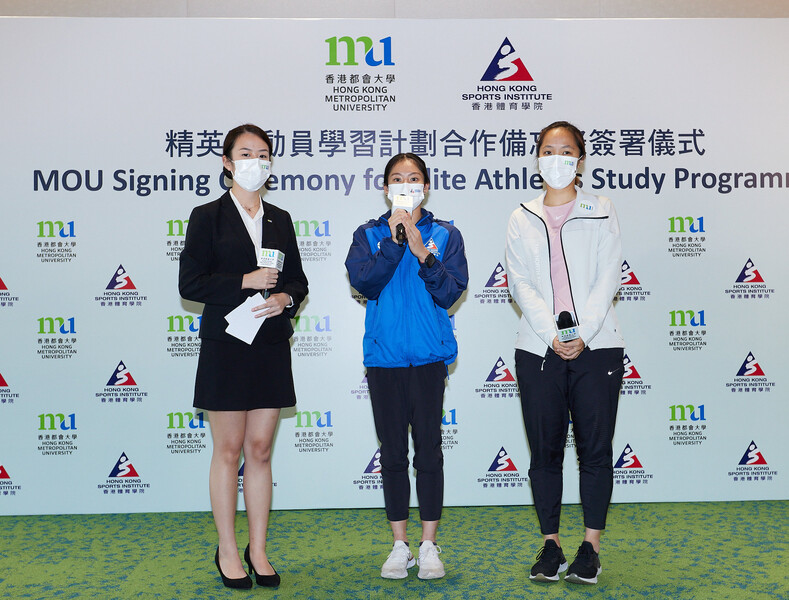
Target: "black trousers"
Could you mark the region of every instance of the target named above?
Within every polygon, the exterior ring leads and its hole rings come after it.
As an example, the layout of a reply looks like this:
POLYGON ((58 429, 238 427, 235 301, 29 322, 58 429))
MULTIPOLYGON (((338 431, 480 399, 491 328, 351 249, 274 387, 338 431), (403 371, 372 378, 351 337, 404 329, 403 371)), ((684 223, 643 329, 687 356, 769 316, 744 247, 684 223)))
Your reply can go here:
POLYGON ((580 494, 586 528, 604 529, 613 486, 613 453, 612 442, 623 372, 623 348, 610 348, 591 350, 587 347, 575 360, 565 361, 550 348, 544 357, 518 349, 515 354, 516 368, 524 421, 531 455, 529 474, 535 506, 543 535, 559 533, 563 478, 562 470, 567 431, 571 416, 580 468, 580 494))
POLYGON ((443 398, 447 369, 443 361, 416 367, 392 368, 370 367, 366 370, 376 430, 380 443, 380 462, 386 512, 389 521, 408 520, 410 496, 408 449, 408 429, 410 424, 414 445, 414 466, 416 470, 416 488, 421 520, 426 521, 439 520, 442 512, 444 484, 443 473, 443 455, 441 447, 441 425, 443 398))

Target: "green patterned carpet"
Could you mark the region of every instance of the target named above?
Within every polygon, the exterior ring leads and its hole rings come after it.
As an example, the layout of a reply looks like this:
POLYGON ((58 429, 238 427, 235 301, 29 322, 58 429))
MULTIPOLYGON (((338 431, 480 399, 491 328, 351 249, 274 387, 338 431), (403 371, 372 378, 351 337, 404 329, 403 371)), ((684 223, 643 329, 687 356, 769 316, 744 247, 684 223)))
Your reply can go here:
MULTIPOLYGON (((210 513, 188 513, 0 517, 0 598, 26 599, 117 598, 207 599, 251 597, 318 599, 445 599, 554 598, 724 600, 789 599, 789 501, 747 502, 636 504, 612 504, 601 554, 603 570, 597 586, 581 586, 564 583, 536 584, 528 580, 528 571, 541 544, 532 507, 478 507, 445 509, 439 534, 447 576, 442 580, 420 581, 413 568, 402 582, 381 579, 378 571, 392 544, 383 510, 335 510, 279 511, 272 513, 268 552, 284 583, 276 590, 232 591, 222 587, 213 563, 215 536, 210 513)), ((564 506, 562 540, 569 560, 581 542, 580 506, 564 506)), ((247 543, 244 514, 237 519, 240 548, 247 543)), ((408 532, 418 542, 416 522, 408 532)))

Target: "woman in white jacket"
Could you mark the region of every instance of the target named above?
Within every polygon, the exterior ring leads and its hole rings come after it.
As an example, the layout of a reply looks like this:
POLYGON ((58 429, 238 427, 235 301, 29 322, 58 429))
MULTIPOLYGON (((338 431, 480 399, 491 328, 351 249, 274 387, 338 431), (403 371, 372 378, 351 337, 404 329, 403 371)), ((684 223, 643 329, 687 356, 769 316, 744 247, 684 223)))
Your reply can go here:
POLYGON ((612 303, 619 286, 622 260, 619 227, 614 207, 608 198, 587 194, 575 185, 577 168, 586 155, 583 135, 575 126, 563 121, 551 124, 541 131, 537 142, 538 163, 547 191, 531 202, 521 204, 510 216, 506 244, 506 259, 510 291, 522 312, 516 344, 515 362, 525 426, 531 454, 529 477, 544 544, 530 573, 531 580, 554 582, 565 569, 567 582, 594 584, 600 571, 599 546, 613 487, 613 435, 623 371, 623 342, 612 303), (558 535, 562 493, 562 466, 570 416, 572 420, 580 468, 580 491, 585 527, 584 539, 569 570, 558 535))

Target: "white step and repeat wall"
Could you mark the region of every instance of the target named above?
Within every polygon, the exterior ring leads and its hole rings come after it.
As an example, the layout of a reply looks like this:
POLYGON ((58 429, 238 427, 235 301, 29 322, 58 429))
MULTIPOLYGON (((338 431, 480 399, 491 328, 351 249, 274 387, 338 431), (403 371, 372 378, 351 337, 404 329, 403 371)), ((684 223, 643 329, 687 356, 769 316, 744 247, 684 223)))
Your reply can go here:
MULTIPOLYGON (((528 454, 514 374, 513 344, 519 315, 507 292, 502 245, 510 211, 541 192, 534 154, 535 133, 553 120, 569 119, 585 131, 588 151, 582 187, 612 197, 621 219, 625 264, 617 308, 628 346, 615 445, 615 502, 788 498, 787 379, 781 355, 789 278, 782 242, 789 207, 789 77, 782 63, 789 54, 789 20, 420 20, 46 19, 0 18, 2 177, 0 181, 0 514, 206 510, 211 438, 206 416, 191 408, 201 306, 180 300, 177 289, 178 258, 190 209, 222 194, 220 147, 226 130, 248 121, 270 130, 274 144, 273 175, 265 198, 292 213, 311 291, 297 322, 292 348, 299 407, 283 413, 274 450, 275 508, 374 507, 383 503, 361 347, 364 307, 348 283, 343 264, 355 227, 387 210, 380 177, 388 157, 403 150, 421 154, 432 171, 427 209, 455 223, 464 234, 471 277, 468 290, 452 311, 461 353, 447 384, 443 422, 447 505, 528 504, 528 454)), ((565 502, 579 501, 572 436, 568 441, 565 502)))

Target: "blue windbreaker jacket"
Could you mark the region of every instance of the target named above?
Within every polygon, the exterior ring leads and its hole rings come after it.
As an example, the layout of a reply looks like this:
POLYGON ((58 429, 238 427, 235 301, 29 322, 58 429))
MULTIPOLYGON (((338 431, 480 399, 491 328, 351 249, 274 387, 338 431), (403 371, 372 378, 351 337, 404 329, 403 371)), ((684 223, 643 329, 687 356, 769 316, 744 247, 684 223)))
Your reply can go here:
POLYGON ((468 270, 462 237, 458 229, 448 222, 435 219, 432 213, 423 209, 423 216, 417 224, 425 246, 437 259, 431 268, 421 265, 406 244, 400 246, 392 240, 388 221, 391 211, 362 225, 355 231, 352 244, 345 262, 351 285, 368 299, 366 311, 363 346, 365 367, 396 367, 419 366, 440 361, 450 365, 457 357, 457 345, 447 311, 459 298, 468 284, 468 270))

